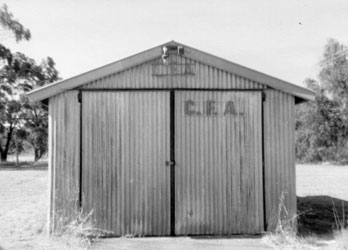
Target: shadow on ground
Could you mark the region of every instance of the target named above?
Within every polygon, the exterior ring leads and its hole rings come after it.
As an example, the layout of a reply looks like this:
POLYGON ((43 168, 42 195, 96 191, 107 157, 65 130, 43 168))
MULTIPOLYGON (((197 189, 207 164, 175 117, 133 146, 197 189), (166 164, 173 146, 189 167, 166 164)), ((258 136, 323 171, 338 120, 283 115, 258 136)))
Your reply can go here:
POLYGON ((298 223, 298 231, 299 235, 304 236, 312 235, 325 236, 332 236, 334 231, 340 228, 340 226, 344 224, 344 227, 347 227, 348 211, 348 201, 343 200, 335 198, 328 196, 307 196, 305 197, 297 197, 297 208, 299 216, 297 221, 298 223))
POLYGON ((225 235, 220 236, 208 235, 191 235, 193 236, 188 235, 187 237, 191 238, 192 239, 202 240, 207 239, 207 240, 216 239, 261 239, 263 235, 259 234, 253 235, 241 234, 243 235, 229 235, 223 236, 225 235))

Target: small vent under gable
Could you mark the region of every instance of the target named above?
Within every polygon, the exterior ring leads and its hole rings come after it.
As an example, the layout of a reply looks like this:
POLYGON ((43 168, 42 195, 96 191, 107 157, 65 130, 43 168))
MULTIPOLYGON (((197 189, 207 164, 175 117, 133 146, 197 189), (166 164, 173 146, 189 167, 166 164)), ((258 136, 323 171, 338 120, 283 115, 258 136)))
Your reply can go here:
POLYGON ((152 69, 152 76, 156 76, 160 77, 165 76, 191 76, 195 75, 195 63, 194 61, 186 60, 186 58, 182 56, 175 53, 169 53, 168 51, 168 56, 165 61, 163 60, 157 60, 151 65, 152 69))
POLYGON ((264 89, 266 86, 259 83, 234 74, 226 71, 192 59, 183 55, 179 55, 174 49, 169 55, 165 63, 161 56, 143 63, 89 83, 82 86, 80 89, 141 89, 154 88, 165 89, 169 88, 220 89, 264 89))

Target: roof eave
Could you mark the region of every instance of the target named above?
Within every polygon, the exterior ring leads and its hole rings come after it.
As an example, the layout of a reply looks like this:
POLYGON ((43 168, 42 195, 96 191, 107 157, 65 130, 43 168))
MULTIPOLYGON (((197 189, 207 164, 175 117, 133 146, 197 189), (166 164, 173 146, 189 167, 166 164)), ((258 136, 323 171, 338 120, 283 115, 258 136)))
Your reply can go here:
POLYGON ((255 70, 246 67, 216 56, 190 47, 182 44, 177 44, 185 47, 185 56, 192 59, 209 65, 223 70, 246 78, 265 85, 278 90, 294 95, 298 100, 307 101, 311 101, 315 99, 315 93, 308 89, 277 78, 255 70))
POLYGON ((173 43, 173 41, 167 43, 136 54, 123 59, 103 66, 70 78, 32 90, 27 95, 31 101, 35 102, 50 98, 51 96, 56 95, 65 91, 73 89, 87 83, 127 69, 159 57, 161 54, 161 50, 162 46, 169 45, 173 43))
POLYGON ((296 98, 296 103, 307 101, 315 100, 315 93, 310 90, 257 71, 204 52, 174 41, 169 42, 115 62, 87 72, 71 78, 64 80, 39 88, 28 93, 28 97, 33 101, 40 101, 68 90, 76 88, 82 85, 107 76, 113 74, 157 58, 161 55, 161 47, 168 45, 180 45, 185 47, 185 57, 195 60, 200 62, 246 78, 256 82, 258 82, 272 88, 280 90, 286 93, 293 94, 296 98))

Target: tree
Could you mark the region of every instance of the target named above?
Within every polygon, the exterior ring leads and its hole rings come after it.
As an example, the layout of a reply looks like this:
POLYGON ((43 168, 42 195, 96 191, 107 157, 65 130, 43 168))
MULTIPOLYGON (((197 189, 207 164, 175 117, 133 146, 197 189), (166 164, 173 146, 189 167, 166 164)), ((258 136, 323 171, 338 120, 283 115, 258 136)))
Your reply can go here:
MULTIPOLYGON (((332 94, 332 97, 336 99, 341 101, 343 105, 345 105, 348 97, 348 62, 347 58, 348 52, 348 47, 339 43, 339 42, 333 39, 329 39, 328 43, 325 46, 323 58, 321 65, 322 68, 319 75, 320 81, 323 87, 328 93, 332 94)), ((343 107, 346 108, 346 106, 343 107)))
POLYGON ((23 138, 31 145, 34 150, 34 161, 38 160, 47 152, 48 124, 48 111, 47 106, 41 103, 34 104, 30 104, 26 99, 23 106, 24 126, 25 133, 23 138))
MULTIPOLYGON (((22 115, 24 122, 24 128, 27 132, 26 140, 31 144, 34 150, 34 160, 37 161, 47 152, 48 146, 48 107, 43 103, 31 103, 25 95, 22 95, 21 104, 22 102, 22 115)), ((35 86, 40 86, 44 85, 49 84, 58 80, 58 72, 55 68, 55 64, 52 58, 48 58, 41 63, 40 68, 41 70, 39 76, 40 80, 35 81, 35 86)))
MULTIPOLYGON (((0 43, 0 157, 0 161, 6 161, 13 137, 16 131, 25 129, 28 133, 28 139, 35 149, 36 160, 42 156, 42 152, 46 151, 42 148, 47 146, 47 117, 47 108, 42 104, 31 104, 25 96, 25 92, 31 90, 36 86, 42 86, 58 79, 58 72, 55 68, 55 64, 52 58, 44 59, 41 64, 37 64, 34 60, 19 52, 13 53, 7 48, 0 43)), ((31 36, 30 31, 17 21, 9 11, 5 4, 0 9, 0 24, 3 29, 12 33, 15 37, 17 42, 24 40, 29 40, 31 36)))
POLYGON ((14 59, 11 64, 7 63, 5 67, 0 70, 2 78, 0 82, 9 88, 8 94, 3 96, 2 101, 2 115, 0 115, 0 122, 3 128, 0 138, 0 145, 1 161, 7 161, 7 155, 9 151, 14 130, 23 129, 27 130, 28 134, 28 142, 33 146, 35 154, 35 160, 39 160, 46 151, 47 147, 47 121, 48 111, 46 106, 43 103, 31 104, 24 93, 31 90, 36 86, 41 86, 58 80, 58 74, 53 59, 48 58, 38 65, 31 59, 22 54, 16 53, 12 55, 14 59))
POLYGON ((8 101, 4 107, 3 106, 2 111, 0 114, 0 119, 1 123, 0 128, 0 138, 1 142, 0 147, 0 151, 1 161, 6 161, 7 159, 7 155, 9 151, 12 138, 19 121, 19 115, 21 108, 21 107, 20 103, 14 100, 8 100, 8 101))
POLYGON ((330 38, 325 47, 321 64, 321 69, 318 82, 311 79, 305 80, 308 87, 316 92, 316 97, 315 101, 302 104, 297 107, 296 114, 296 151, 297 159, 304 162, 323 161, 337 161, 343 163, 348 163, 348 102, 348 66, 347 55, 348 51, 347 47, 330 38))
MULTIPOLYGON (((19 21, 15 20, 13 14, 9 12, 8 8, 6 4, 2 4, 4 5, 0 8, 0 24, 2 28, 6 31, 8 31, 14 35, 17 42, 24 40, 30 40, 31 36, 30 30, 24 27, 19 21)), ((2 32, 4 37, 6 34, 8 32, 2 32)))

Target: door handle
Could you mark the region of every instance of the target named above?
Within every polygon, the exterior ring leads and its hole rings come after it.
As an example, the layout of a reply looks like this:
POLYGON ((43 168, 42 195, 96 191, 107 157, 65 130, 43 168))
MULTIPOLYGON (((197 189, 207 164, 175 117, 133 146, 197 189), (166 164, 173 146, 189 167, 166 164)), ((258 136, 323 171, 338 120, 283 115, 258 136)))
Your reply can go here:
POLYGON ((166 161, 165 164, 167 166, 175 166, 175 161, 173 160, 169 161, 166 161))

